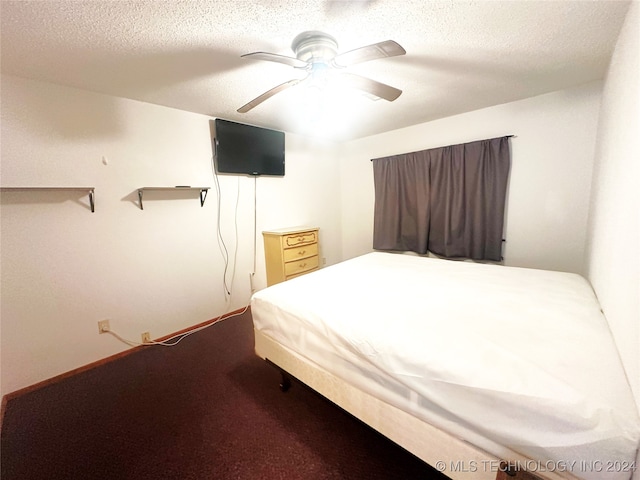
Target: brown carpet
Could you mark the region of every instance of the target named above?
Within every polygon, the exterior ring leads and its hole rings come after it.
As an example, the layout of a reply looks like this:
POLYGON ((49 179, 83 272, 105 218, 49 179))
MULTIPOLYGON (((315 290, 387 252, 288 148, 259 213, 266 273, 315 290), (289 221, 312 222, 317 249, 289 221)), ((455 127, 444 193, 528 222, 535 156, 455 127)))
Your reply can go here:
POLYGON ((192 335, 174 347, 148 347, 104 365, 8 401, 1 434, 1 472, 3 480, 60 479, 154 479, 225 479, 441 479, 445 478, 415 457, 372 430, 302 384, 295 382, 286 394, 279 390, 280 375, 276 369, 254 355, 251 317, 249 312, 192 335))

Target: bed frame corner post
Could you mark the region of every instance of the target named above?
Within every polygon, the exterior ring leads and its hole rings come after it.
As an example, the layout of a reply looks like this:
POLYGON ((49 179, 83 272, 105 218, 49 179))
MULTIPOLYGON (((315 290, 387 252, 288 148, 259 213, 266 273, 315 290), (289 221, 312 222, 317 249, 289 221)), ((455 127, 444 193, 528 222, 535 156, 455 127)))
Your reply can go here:
POLYGON ((511 462, 505 461, 501 461, 499 465, 498 471, 496 473, 496 480, 542 480, 542 477, 535 474, 521 469, 515 464, 511 462))
POLYGON ((290 389, 292 384, 290 375, 283 369, 267 358, 264 360, 270 365, 276 368, 280 372, 281 376, 281 382, 279 387, 282 392, 286 392, 290 389))
POLYGON ((281 369, 281 374, 282 380, 279 386, 279 387, 282 392, 286 392, 290 389, 291 385, 291 380, 289 376, 282 370, 281 369))

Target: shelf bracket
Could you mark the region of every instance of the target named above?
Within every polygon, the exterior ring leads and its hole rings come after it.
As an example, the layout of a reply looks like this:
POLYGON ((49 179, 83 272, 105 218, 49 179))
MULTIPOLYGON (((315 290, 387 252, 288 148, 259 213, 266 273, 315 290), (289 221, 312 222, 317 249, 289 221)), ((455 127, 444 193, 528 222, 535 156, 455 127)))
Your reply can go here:
POLYGON ((208 188, 203 188, 201 189, 200 190, 200 199, 201 207, 203 207, 208 192, 208 188))
POLYGON ((143 200, 142 202, 143 196, 143 189, 138 189, 137 192, 138 193, 139 205, 140 209, 143 210, 143 200))

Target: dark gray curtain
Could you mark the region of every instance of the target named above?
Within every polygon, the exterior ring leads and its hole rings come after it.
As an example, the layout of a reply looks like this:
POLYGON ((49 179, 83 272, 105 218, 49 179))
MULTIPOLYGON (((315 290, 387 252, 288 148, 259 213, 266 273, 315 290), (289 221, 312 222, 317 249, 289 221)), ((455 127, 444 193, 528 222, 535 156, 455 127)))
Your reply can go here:
POLYGON ((497 138, 375 159, 373 163, 375 194, 374 227, 373 249, 384 250, 411 251, 424 254, 428 251, 444 257, 500 261, 501 257, 506 193, 510 163, 510 149, 508 137, 497 138))

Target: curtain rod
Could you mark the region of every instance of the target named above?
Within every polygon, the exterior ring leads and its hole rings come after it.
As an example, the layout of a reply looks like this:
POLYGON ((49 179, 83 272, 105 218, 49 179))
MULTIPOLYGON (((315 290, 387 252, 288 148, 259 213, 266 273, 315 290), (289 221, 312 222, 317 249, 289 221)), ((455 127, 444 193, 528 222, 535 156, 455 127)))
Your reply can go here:
MULTIPOLYGON (((488 139, 483 139, 485 140, 489 140, 497 138, 517 138, 517 135, 513 134, 508 134, 510 135, 505 135, 497 137, 493 137, 488 139)), ((463 145, 469 143, 473 143, 479 141, 484 141, 482 140, 477 140, 473 141, 466 142, 450 145, 448 146, 459 145, 463 145)), ((431 147, 434 148, 445 148, 443 147, 431 147)), ((371 161, 377 160, 375 158, 370 160, 371 161)), ((386 158, 384 157, 379 157, 382 158, 386 158)), ((430 149, 426 149, 424 150, 428 150, 430 149)))

